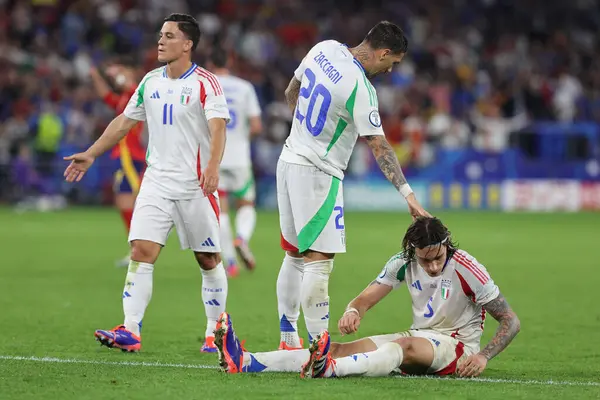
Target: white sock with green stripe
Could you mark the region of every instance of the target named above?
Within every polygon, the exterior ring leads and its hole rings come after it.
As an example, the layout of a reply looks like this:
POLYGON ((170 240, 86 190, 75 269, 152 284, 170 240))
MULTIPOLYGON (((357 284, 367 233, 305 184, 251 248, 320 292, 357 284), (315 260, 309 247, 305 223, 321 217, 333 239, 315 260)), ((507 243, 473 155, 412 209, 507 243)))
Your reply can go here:
POLYGON ((304 272, 301 290, 301 303, 307 329, 311 339, 315 337, 324 330, 328 329, 329 318, 329 306, 328 285, 329 277, 333 268, 333 259, 328 260, 304 263, 304 272))
POLYGON ((235 222, 236 228, 237 236, 241 238, 244 242, 249 243, 255 228, 256 222, 256 211, 254 206, 249 205, 245 205, 240 207, 236 214, 235 222))
POLYGON ((220 234, 222 254, 222 258, 224 261, 226 266, 233 262, 237 265, 236 253, 234 248, 229 215, 225 212, 220 214, 220 234))
POLYGON ((277 280, 277 291, 278 307, 280 326, 281 341, 285 343, 292 348, 297 348, 301 347, 298 332, 297 323, 300 312, 300 304, 301 300, 300 293, 303 277, 304 262, 302 258, 296 258, 289 256, 286 252, 277 280))

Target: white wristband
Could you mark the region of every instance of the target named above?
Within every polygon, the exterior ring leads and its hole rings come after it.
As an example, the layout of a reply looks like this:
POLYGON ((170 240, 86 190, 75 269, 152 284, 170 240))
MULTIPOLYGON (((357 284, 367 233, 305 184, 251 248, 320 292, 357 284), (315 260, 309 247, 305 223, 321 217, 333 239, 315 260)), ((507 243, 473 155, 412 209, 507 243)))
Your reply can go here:
POLYGON ((356 308, 350 307, 345 310, 344 315, 350 313, 356 313, 360 318, 360 314, 359 312, 356 308))
POLYGON ((400 192, 404 197, 405 198, 409 196, 413 192, 409 184, 407 183, 401 186, 399 190, 400 192))

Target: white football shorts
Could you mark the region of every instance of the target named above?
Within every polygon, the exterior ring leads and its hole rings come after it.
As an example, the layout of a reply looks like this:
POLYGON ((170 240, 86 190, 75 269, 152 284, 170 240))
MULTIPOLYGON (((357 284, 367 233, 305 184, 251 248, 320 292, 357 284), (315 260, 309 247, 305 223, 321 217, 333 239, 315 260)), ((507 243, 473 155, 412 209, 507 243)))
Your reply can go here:
POLYGON ((432 364, 427 372, 428 374, 441 375, 447 375, 454 374, 459 361, 474 353, 460 341, 447 335, 431 330, 408 330, 408 331, 391 334, 368 337, 379 347, 384 344, 398 339, 404 337, 421 337, 426 339, 431 343, 434 353, 434 358, 432 364))
POLYGON ((277 197, 282 238, 281 243, 283 249, 287 251, 303 252, 309 250, 325 253, 346 253, 343 199, 343 188, 341 180, 328 174, 313 166, 302 165, 289 163, 280 159, 277 166, 277 197))
POLYGON ((207 198, 202 195, 193 199, 179 200, 166 199, 158 195, 144 191, 143 187, 136 199, 128 241, 138 240, 148 240, 164 246, 171 230, 175 226, 182 249, 190 249, 197 252, 217 253, 221 251, 220 242, 220 233, 218 216, 220 212, 217 197, 211 194, 207 198))

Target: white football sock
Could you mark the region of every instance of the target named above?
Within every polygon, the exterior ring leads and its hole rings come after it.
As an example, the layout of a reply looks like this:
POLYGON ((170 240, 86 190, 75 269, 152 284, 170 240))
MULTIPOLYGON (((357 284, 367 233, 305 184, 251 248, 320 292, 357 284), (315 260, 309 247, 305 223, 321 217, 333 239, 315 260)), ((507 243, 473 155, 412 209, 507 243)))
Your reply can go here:
POLYGON ((281 341, 286 343, 290 347, 297 348, 301 347, 298 332, 297 323, 300 312, 300 293, 303 277, 304 262, 302 258, 293 258, 286 253, 277 280, 277 294, 280 325, 281 341))
POLYGON ((134 261, 130 261, 126 278, 125 286, 122 297, 123 301, 124 323, 126 329, 139 336, 145 311, 152 297, 153 279, 153 273, 154 265, 152 264, 134 261))
POLYGON ((304 264, 304 273, 301 288, 301 303, 307 329, 311 340, 324 330, 328 329, 329 315, 329 306, 328 285, 329 277, 333 268, 333 259, 329 260, 317 261, 304 264))
POLYGON ((340 377, 347 376, 357 376, 380 377, 386 376, 401 365, 403 360, 403 351, 401 346, 397 343, 393 342, 389 342, 384 344, 375 351, 366 353, 361 353, 346 357, 340 358, 335 360, 336 364, 335 371, 336 376, 340 377))
POLYGON ((216 268, 207 271, 201 268, 202 278, 202 297, 205 307, 205 311, 207 319, 207 325, 205 333, 206 337, 213 337, 219 315, 225 311, 228 288, 228 283, 226 274, 222 263, 219 263, 216 268))
POLYGON ((254 207, 255 206, 245 205, 238 209, 235 220, 236 230, 237 236, 244 240, 247 243, 249 243, 255 228, 256 222, 256 211, 254 207))
POLYGON ((225 212, 220 214, 220 235, 221 241, 222 257, 226 264, 228 265, 233 262, 233 263, 237 264, 236 254, 233 243, 233 239, 232 234, 229 215, 225 212))
POLYGON ((287 350, 258 353, 254 353, 244 352, 243 359, 243 372, 300 372, 303 364, 308 361, 310 354, 309 349, 304 349, 302 350, 285 351, 287 350))

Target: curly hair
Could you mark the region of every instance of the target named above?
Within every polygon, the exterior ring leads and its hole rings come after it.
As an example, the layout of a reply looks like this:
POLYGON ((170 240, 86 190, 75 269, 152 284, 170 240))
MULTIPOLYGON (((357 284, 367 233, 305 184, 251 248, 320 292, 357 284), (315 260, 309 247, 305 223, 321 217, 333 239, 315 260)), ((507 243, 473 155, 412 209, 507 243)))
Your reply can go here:
POLYGON ((449 258, 457 249, 457 243, 452 240, 451 233, 446 226, 442 223, 440 219, 433 217, 418 217, 408 228, 402 242, 402 248, 406 260, 411 261, 415 260, 415 248, 421 249, 433 245, 441 243, 447 247, 449 258))

